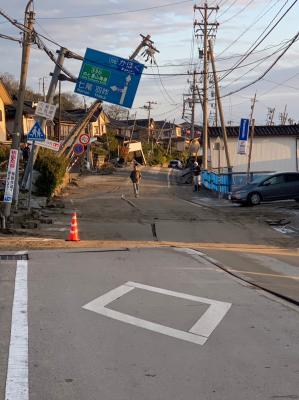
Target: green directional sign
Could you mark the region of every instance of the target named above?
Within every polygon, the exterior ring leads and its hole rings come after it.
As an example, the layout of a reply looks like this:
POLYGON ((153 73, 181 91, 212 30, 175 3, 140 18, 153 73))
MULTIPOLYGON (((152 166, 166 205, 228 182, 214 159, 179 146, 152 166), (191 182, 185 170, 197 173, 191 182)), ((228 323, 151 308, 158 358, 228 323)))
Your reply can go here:
POLYGON ((110 74, 109 70, 103 69, 103 68, 92 65, 85 63, 80 74, 80 78, 103 85, 107 85, 111 74, 110 74))

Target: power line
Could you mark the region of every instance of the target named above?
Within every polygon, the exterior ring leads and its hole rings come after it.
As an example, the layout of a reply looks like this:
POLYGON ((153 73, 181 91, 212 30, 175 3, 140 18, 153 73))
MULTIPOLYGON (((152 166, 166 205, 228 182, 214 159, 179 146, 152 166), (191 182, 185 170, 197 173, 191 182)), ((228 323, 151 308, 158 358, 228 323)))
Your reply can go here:
MULTIPOLYGON (((272 53, 273 54, 267 55, 267 56, 246 65, 247 66, 257 63, 257 65, 256 65, 237 78, 235 79, 227 85, 223 87, 223 89, 227 88, 227 87, 232 85, 233 83, 238 81, 251 72, 266 61, 267 60, 271 58, 274 55, 280 52, 286 48, 288 47, 288 45, 286 46, 282 46, 277 50, 272 53)), ((245 65, 241 65, 234 69, 241 68, 245 65)), ((293 39, 291 39, 287 42, 290 43, 291 43, 293 39)), ((296 39, 295 42, 299 40, 297 39, 296 39)))
MULTIPOLYGON (((280 48, 276 50, 272 53, 256 60, 250 62, 246 64, 243 64, 235 68, 235 70, 247 67, 255 64, 259 64, 245 73, 245 75, 249 73, 263 62, 269 59, 276 54, 280 52, 284 49, 288 47, 288 45, 284 45, 282 46, 280 43, 280 48)), ((182 73, 143 73, 143 75, 148 76, 160 76, 169 77, 173 76, 173 77, 190 75, 188 74, 190 73, 182 73)), ((221 69, 216 71, 217 73, 221 73, 231 71, 230 67, 227 69, 221 69)), ((244 75, 243 75, 238 78, 233 81, 233 82, 229 83, 226 87, 230 86, 231 84, 232 83, 242 78, 244 75)), ((196 75, 204 75, 204 72, 196 72, 196 75)), ((288 44, 293 41, 291 39, 287 41, 288 44)), ((299 39, 296 39, 295 41, 296 43, 299 39)))
POLYGON ((222 13, 220 13, 218 17, 220 18, 221 16, 225 14, 235 5, 238 0, 234 0, 222 13))
POLYGON ((157 9, 183 4, 192 2, 194 0, 183 0, 185 1, 180 1, 163 4, 159 6, 154 6, 136 9, 130 10, 117 11, 108 13, 95 14, 87 15, 74 16, 54 17, 41 17, 37 19, 41 20, 59 20, 74 19, 91 18, 107 16, 120 15, 124 14, 135 13, 157 9))
POLYGON ((264 72, 263 74, 253 81, 245 85, 238 89, 226 94, 220 97, 222 97, 223 98, 239 92, 253 85, 264 78, 283 56, 298 38, 299 37, 299 33, 297 33, 294 37, 290 44, 287 47, 264 72))
POLYGON ((0 38, 12 41, 17 42, 21 44, 22 44, 22 40, 17 38, 14 38, 14 37, 3 34, 0 34, 0 38))
POLYGON ((223 54, 229 49, 243 37, 247 32, 251 30, 251 28, 257 24, 261 19, 275 7, 277 3, 278 3, 282 0, 276 0, 276 1, 269 9, 268 7, 268 3, 269 5, 272 1, 273 0, 269 0, 269 1, 266 5, 266 11, 264 12, 254 20, 254 22, 245 28, 237 38, 232 41, 234 42, 232 42, 218 54, 218 57, 223 54))
MULTIPOLYGON (((278 25, 298 1, 299 0, 295 0, 279 19, 265 35, 259 40, 261 36, 261 34, 259 37, 247 51, 243 57, 233 66, 230 72, 228 72, 221 77, 220 80, 222 80, 225 78, 234 71, 234 69, 238 66, 249 57, 256 48, 263 42, 278 25)), ((283 6, 281 8, 265 29, 262 34, 263 35, 265 31, 269 28, 272 23, 282 10, 289 0, 287 0, 283 6)))
MULTIPOLYGON (((250 0, 243 8, 227 19, 223 21, 220 21, 221 26, 222 25, 230 21, 241 14, 242 13, 256 0, 250 0)), ((221 18, 221 15, 220 16, 221 18)))

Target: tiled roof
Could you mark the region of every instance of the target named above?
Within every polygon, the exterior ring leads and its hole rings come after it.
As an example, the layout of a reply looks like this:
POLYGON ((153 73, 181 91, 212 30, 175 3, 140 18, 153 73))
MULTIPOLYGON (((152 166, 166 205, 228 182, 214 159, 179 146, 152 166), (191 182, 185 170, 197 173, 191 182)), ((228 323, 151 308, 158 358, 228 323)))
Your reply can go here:
MULTIPOLYGON (((12 105, 6 105, 5 108, 7 118, 14 118, 16 111, 17 102, 18 101, 14 100, 12 105)), ((24 105, 23 114, 27 116, 36 114, 35 113, 35 108, 32 107, 32 102, 30 101, 24 101, 24 105)))
MULTIPOLYGON (((61 122, 70 123, 75 123, 82 119, 86 113, 85 109, 75 109, 73 110, 66 110, 61 112, 61 122)), ((23 114, 26 116, 33 116, 35 113, 35 107, 32 106, 32 102, 24 100, 24 107, 23 114)), ((17 102, 15 99, 13 103, 14 104, 5 106, 6 113, 7 117, 11 119, 15 117, 17 102)), ((94 115, 90 122, 95 122, 100 114, 100 109, 94 115)), ((59 111, 57 107, 56 113, 54 118, 54 122, 57 122, 59 119, 59 111)))
MULTIPOLYGON (((299 125, 277 125, 273 126, 255 126, 255 131, 254 135, 259 137, 278 136, 299 136, 299 125)), ((239 137, 239 126, 235 126, 226 128, 228 137, 239 137)), ((221 127, 209 127, 209 137, 215 137, 219 136, 222 137, 222 132, 221 127)))
POLYGON ((175 127, 179 127, 181 126, 170 122, 160 121, 156 121, 154 122, 155 126, 155 129, 174 129, 175 127))
POLYGON ((132 119, 126 120, 128 119, 122 120, 118 120, 110 118, 110 122, 109 122, 112 127, 118 128, 129 129, 133 127, 135 121, 135 129, 140 128, 148 128, 148 119, 136 119, 136 121, 132 119))

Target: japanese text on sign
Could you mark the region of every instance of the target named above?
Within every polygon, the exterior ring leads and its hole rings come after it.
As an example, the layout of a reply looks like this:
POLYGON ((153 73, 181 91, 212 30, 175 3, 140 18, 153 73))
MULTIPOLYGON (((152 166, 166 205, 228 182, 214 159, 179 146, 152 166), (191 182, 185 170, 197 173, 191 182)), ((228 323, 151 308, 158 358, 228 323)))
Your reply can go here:
POLYGON ((16 176, 16 172, 18 155, 18 150, 14 149, 10 149, 10 154, 8 166, 6 181, 5 192, 3 201, 6 203, 11 203, 12 201, 14 189, 14 185, 16 176))
POLYGON ((144 66, 134 60, 125 59, 112 55, 91 49, 87 49, 81 68, 78 80, 76 85, 75 92, 87 96, 102 100, 125 107, 131 108, 134 100, 144 66))
POLYGON ((54 120, 52 119, 54 118, 57 106, 48 103, 42 102, 38 102, 35 112, 35 115, 43 117, 50 120, 54 120))

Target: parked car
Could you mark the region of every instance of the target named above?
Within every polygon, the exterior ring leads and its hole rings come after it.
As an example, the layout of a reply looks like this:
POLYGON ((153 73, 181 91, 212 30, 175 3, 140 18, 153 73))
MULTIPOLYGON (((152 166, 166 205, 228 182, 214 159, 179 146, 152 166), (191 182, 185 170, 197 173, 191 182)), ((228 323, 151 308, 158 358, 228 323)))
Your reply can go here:
POLYGON ((299 173, 291 173, 279 173, 264 177, 260 177, 248 184, 240 187, 232 192, 231 199, 234 202, 252 205, 257 205, 264 201, 270 201, 292 199, 299 201, 299 173))
POLYGON ((182 164, 180 160, 171 160, 169 163, 168 168, 181 169, 182 169, 182 164))

